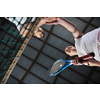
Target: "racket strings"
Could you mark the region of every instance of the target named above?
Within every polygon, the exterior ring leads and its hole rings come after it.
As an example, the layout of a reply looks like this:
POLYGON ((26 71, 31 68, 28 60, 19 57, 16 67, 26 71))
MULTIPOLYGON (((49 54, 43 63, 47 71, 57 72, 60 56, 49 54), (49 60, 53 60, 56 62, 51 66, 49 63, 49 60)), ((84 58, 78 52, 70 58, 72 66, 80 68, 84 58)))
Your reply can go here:
POLYGON ((49 72, 49 74, 53 74, 62 68, 66 63, 66 62, 62 60, 63 61, 58 61, 54 63, 49 72))

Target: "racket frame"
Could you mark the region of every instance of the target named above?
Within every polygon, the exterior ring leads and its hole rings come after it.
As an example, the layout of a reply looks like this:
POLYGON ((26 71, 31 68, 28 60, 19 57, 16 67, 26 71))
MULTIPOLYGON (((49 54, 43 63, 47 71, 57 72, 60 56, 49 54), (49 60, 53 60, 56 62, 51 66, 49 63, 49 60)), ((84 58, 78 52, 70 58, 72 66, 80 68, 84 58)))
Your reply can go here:
POLYGON ((56 72, 52 74, 49 74, 49 76, 54 76, 58 74, 73 63, 70 63, 73 61, 71 60, 60 59, 56 61, 51 67, 49 71, 49 73, 51 69, 54 64, 58 61, 63 61, 61 60, 65 61, 64 66, 56 72), (70 62, 67 64, 66 66, 66 62, 70 62))

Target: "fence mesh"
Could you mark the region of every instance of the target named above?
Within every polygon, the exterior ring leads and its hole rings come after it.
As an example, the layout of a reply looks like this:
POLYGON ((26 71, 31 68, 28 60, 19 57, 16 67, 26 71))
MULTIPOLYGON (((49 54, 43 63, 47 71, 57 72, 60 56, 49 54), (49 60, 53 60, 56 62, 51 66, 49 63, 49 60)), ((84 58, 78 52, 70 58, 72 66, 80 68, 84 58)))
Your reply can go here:
POLYGON ((2 17, 0 19, 0 81, 1 83, 5 83, 7 80, 10 74, 18 60, 21 54, 26 46, 34 31, 37 25, 41 19, 42 18, 32 17, 4 17, 6 18, 2 17), (29 31, 27 35, 25 36, 24 37, 24 33, 27 29, 29 31), (29 24, 31 24, 30 28, 27 28, 29 24), (24 31, 22 31, 23 29, 24 27, 24 31), (27 24, 26 26, 24 25, 27 24))

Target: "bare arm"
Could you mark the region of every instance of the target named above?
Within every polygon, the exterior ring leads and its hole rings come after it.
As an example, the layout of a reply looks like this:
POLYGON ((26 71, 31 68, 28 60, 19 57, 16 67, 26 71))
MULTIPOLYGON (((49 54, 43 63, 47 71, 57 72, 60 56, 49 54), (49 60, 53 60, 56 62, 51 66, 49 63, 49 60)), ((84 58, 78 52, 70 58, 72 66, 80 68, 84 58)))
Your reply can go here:
POLYGON ((60 23, 59 24, 61 25, 71 32, 72 32, 73 35, 76 39, 82 36, 83 34, 70 22, 62 18, 60 18, 60 23))
POLYGON ((100 62, 94 59, 89 59, 87 62, 87 60, 82 63, 79 62, 79 57, 77 57, 74 59, 75 60, 71 62, 75 65, 82 65, 87 64, 89 66, 95 66, 100 67, 100 62))
POLYGON ((72 32, 73 35, 76 39, 82 36, 84 34, 80 32, 72 23, 65 19, 60 17, 57 17, 57 20, 54 21, 50 23, 45 23, 49 25, 55 24, 53 25, 59 24, 66 28, 68 31, 72 32))
MULTIPOLYGON (((25 37, 28 34, 29 31, 27 30, 26 29, 31 29, 32 28, 32 24, 30 22, 28 22, 24 24, 24 27, 21 26, 20 28, 20 33, 21 33, 21 35, 23 35, 25 37), (26 27, 24 28, 24 27, 26 27), (25 29, 25 28, 27 28, 25 29)), ((52 17, 52 18, 46 17, 41 19, 41 21, 39 23, 36 28, 38 30, 40 26, 41 26, 47 22, 52 22, 52 21, 56 20, 56 17, 52 17)))
POLYGON ((88 62, 89 66, 95 66, 100 67, 100 62, 94 59, 90 59, 88 62))
POLYGON ((20 27, 20 32, 23 37, 25 37, 29 31, 29 30, 27 30, 25 28, 27 28, 27 29, 31 29, 32 28, 32 24, 31 23, 26 23, 26 24, 25 23, 23 28, 22 26, 20 27), (24 28, 24 27, 26 27, 24 28))

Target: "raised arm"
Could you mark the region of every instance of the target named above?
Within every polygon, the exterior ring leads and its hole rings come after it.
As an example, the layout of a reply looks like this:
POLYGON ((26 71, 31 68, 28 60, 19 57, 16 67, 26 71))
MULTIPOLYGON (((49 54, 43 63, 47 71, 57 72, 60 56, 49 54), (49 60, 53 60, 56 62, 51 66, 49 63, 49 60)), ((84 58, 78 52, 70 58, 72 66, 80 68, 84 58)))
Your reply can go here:
POLYGON ((32 28, 32 24, 31 23, 26 23, 24 24, 24 27, 21 26, 20 28, 20 32, 22 36, 25 37, 28 33, 30 31, 28 29, 31 29, 32 28), (24 27, 26 27, 24 28, 24 27), (26 28, 26 29, 25 29, 26 28))
MULTIPOLYGON (((52 17, 52 18, 46 17, 41 19, 41 21, 39 22, 39 24, 37 25, 36 29, 38 31, 34 32, 35 34, 34 36, 36 36, 37 38, 41 38, 42 36, 40 36, 40 33, 44 33, 42 28, 39 27, 46 23, 46 22, 52 22, 53 21, 56 20, 56 17, 52 17)), ((28 20, 27 23, 24 24, 24 27, 21 26, 20 28, 20 32, 21 34, 24 38, 28 34, 29 31, 27 30, 26 29, 31 29, 33 25, 28 20), (26 27, 24 28, 24 27, 26 27), (25 29, 25 28, 27 28, 25 29)))
POLYGON ((74 25, 75 24, 73 24, 69 21, 63 18, 59 17, 56 18, 58 19, 50 23, 45 23, 49 25, 54 25, 59 24, 66 28, 68 31, 72 32, 73 35, 76 39, 82 36, 84 34, 78 30, 74 25))

